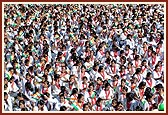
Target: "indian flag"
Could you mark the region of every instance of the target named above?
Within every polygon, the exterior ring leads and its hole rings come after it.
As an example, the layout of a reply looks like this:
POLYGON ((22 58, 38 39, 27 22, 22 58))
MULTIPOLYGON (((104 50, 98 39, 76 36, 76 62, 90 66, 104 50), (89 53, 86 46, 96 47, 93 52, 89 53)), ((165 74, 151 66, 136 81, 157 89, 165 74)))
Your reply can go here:
POLYGON ((74 102, 76 99, 77 98, 73 98, 67 97, 66 100, 71 101, 73 100, 74 102))
POLYGON ((105 105, 108 105, 112 103, 112 99, 108 100, 105 102, 105 105))
POLYGON ((90 42, 91 45, 95 44, 94 43, 94 37, 91 37, 90 42))
POLYGON ((10 57, 10 61, 12 61, 14 58, 15 57, 11 55, 10 57))
POLYGON ((156 93, 154 92, 156 91, 154 87, 152 89, 152 93, 156 93))
POLYGON ((79 111, 80 108, 75 104, 73 103, 71 106, 77 111, 79 111))
POLYGON ((94 91, 91 96, 92 99, 95 98, 96 94, 94 91))
POLYGON ((40 67, 41 65, 42 64, 38 63, 37 62, 36 67, 40 67))
POLYGON ((10 73, 6 73, 6 76, 9 81, 11 77, 10 73))
POLYGON ((145 98, 144 100, 143 98, 141 102, 143 106, 144 106, 146 102, 145 98))
POLYGON ((132 37, 135 39, 139 36, 136 34, 132 37))
POLYGON ((13 23, 12 26, 15 27, 18 25, 15 23, 13 23))
POLYGON ((40 99, 41 95, 41 94, 37 92, 38 93, 35 93, 32 97, 33 99, 38 100, 40 99))

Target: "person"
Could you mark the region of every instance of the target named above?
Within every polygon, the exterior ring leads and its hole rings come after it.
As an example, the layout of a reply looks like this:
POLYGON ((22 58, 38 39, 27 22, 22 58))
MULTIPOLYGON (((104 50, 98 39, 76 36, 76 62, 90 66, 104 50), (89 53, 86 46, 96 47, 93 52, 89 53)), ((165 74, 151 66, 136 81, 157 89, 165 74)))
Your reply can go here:
POLYGON ((3 71, 4 89, 1 94, 8 93, 8 100, 12 99, 11 104, 4 102, 5 110, 11 109, 13 111, 43 111, 41 110, 50 111, 99 111, 145 111, 156 110, 156 105, 159 110, 164 110, 165 91, 164 90, 165 79, 164 74, 165 70, 164 57, 164 20, 165 4, 77 4, 24 4, 20 5, 16 4, 4 5, 4 54, 4 67, 3 71), (21 104, 21 109, 19 109, 19 101, 22 102, 26 104, 21 104), (68 105, 61 104, 65 101, 68 105), (154 106, 150 109, 148 105, 154 106), (152 98, 155 102, 151 103, 152 98), (10 87, 14 84, 14 88, 10 87))
POLYGON ((13 105, 12 101, 15 101, 9 96, 11 95, 8 95, 5 91, 4 94, 4 110, 7 111, 13 111, 13 105))
POLYGON ((103 110, 105 106, 103 104, 103 100, 100 98, 98 98, 95 105, 94 105, 92 109, 94 110, 92 111, 103 111, 103 110))
POLYGON ((83 105, 83 111, 91 111, 89 109, 89 105, 87 103, 83 105))
POLYGON ((114 92, 110 86, 110 85, 111 84, 107 83, 106 82, 104 90, 101 91, 99 95, 99 98, 103 99, 106 106, 108 104, 112 101, 114 94, 113 96, 113 92, 114 92))
POLYGON ((64 106, 66 109, 64 110, 71 110, 72 108, 69 104, 67 100, 66 100, 64 95, 62 93, 59 97, 59 99, 56 103, 55 106, 54 111, 58 111, 62 109, 61 108, 64 106))
POLYGON ((84 103, 84 95, 82 94, 78 94, 77 101, 75 102, 71 105, 75 110, 76 111, 82 111, 84 103))
POLYGON ((96 99, 96 91, 94 91, 94 84, 92 83, 90 83, 87 91, 84 96, 85 96, 85 101, 87 102, 88 101, 92 106, 95 105, 97 97, 96 99))
POLYGON ((126 106, 125 110, 128 111, 135 111, 136 108, 138 103, 136 102, 138 101, 134 100, 134 94, 132 93, 128 93, 127 92, 126 97, 127 100, 125 104, 126 106))
POLYGON ((46 106, 44 101, 43 100, 39 100, 37 104, 38 105, 34 107, 33 110, 34 111, 48 111, 47 107, 46 106))
POLYGON ((146 82, 146 87, 148 87, 152 88, 154 94, 154 88, 156 84, 155 80, 152 78, 152 73, 150 72, 148 72, 146 76, 146 79, 144 79, 144 82, 146 82))
POLYGON ((154 70, 153 73, 153 78, 157 81, 155 82, 162 81, 163 77, 161 73, 158 71, 160 70, 159 65, 156 65, 154 70))

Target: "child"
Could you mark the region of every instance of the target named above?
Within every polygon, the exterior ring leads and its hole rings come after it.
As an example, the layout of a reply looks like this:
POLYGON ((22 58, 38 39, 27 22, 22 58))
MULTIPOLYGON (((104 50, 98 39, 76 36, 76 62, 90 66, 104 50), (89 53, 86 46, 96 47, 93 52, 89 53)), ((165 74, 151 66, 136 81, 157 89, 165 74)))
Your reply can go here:
POLYGON ((99 98, 98 98, 95 105, 93 107, 93 111, 103 111, 105 107, 103 104, 103 99, 99 98))

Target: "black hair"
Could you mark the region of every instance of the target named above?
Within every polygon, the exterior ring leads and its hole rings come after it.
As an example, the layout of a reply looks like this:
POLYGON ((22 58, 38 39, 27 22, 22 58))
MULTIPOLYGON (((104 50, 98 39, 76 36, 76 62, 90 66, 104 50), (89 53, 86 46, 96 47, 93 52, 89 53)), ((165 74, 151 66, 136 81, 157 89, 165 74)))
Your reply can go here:
POLYGON ((146 86, 146 82, 142 81, 142 83, 141 81, 138 87, 141 88, 142 86, 146 86))
POLYGON ((81 79, 84 80, 84 79, 88 80, 89 79, 85 76, 81 79))
POLYGON ((132 101, 134 98, 134 94, 131 92, 130 92, 126 94, 126 97, 128 101, 132 101))
POLYGON ((67 107, 65 106, 61 106, 60 109, 60 111, 66 111, 67 107))
POLYGON ((98 72, 101 72, 99 71, 103 70, 103 66, 99 66, 98 72))
POLYGON ((79 100, 80 99, 85 95, 82 94, 78 94, 77 100, 78 99, 79 100))
POLYGON ((126 79, 121 79, 121 82, 126 82, 126 79))
POLYGON ((25 101, 24 100, 20 100, 19 102, 19 106, 21 104, 25 105, 25 101))
POLYGON ((22 108, 21 111, 28 111, 28 109, 26 108, 22 108))
POLYGON ((13 75, 10 79, 10 80, 14 80, 15 79, 13 75))
POLYGON ((63 92, 67 89, 66 88, 65 86, 61 86, 61 92, 63 92))
POLYGON ((149 87, 148 86, 145 90, 144 95, 147 96, 147 94, 151 93, 151 90, 153 90, 149 87))
POLYGON ((96 104, 100 103, 103 99, 102 98, 98 98, 96 102, 96 104))
POLYGON ((154 96, 153 95, 152 93, 148 93, 146 96, 146 100, 150 99, 154 96))
POLYGON ((105 88, 106 88, 111 85, 108 83, 108 80, 106 84, 105 83, 105 88))
POLYGON ((142 107, 138 105, 136 108, 136 111, 143 111, 143 108, 142 107))
POLYGON ((60 78, 60 75, 59 74, 55 74, 54 76, 54 80, 56 80, 60 78))
POLYGON ((44 100, 40 100, 39 99, 38 104, 43 105, 45 104, 44 100))
POLYGON ((83 106, 84 109, 88 104, 89 103, 84 103, 83 106))
POLYGON ((127 93, 128 89, 127 87, 123 87, 122 90, 125 90, 127 93))
POLYGON ((7 92, 4 92, 4 96, 8 95, 7 92))
POLYGON ((116 77, 118 79, 119 79, 119 75, 115 74, 117 75, 114 75, 113 79, 114 78, 116 77))
POLYGON ((146 76, 146 77, 150 77, 150 75, 152 75, 151 71, 150 73, 149 71, 146 76))
POLYGON ((71 95, 70 96, 74 95, 74 94, 78 93, 78 89, 77 88, 73 88, 72 91, 71 95))
POLYGON ((30 82, 26 82, 25 84, 25 88, 26 88, 32 91, 33 90, 30 82))

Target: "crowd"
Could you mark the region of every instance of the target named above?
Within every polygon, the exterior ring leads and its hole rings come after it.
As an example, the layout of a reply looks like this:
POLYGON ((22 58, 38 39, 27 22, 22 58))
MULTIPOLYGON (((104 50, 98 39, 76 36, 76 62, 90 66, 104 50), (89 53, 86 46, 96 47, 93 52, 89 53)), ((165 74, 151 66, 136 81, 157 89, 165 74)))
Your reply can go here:
POLYGON ((4 110, 7 111, 164 111, 164 104, 165 98, 164 85, 165 81, 164 70, 164 5, 162 4, 4 4, 4 71, 4 89, 3 93, 4 99, 4 110))

